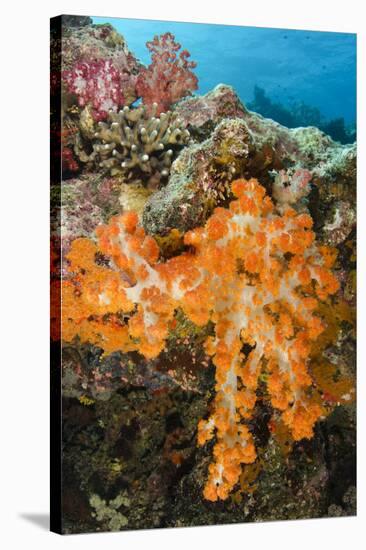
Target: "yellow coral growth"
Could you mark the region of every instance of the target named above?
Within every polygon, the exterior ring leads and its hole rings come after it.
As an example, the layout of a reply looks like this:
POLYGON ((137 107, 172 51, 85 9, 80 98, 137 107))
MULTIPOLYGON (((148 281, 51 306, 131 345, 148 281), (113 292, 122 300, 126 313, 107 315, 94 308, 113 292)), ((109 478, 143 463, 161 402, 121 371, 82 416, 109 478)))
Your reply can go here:
POLYGON ((295 439, 312 436, 313 425, 322 414, 322 408, 312 393, 312 381, 307 368, 311 346, 323 331, 323 322, 314 313, 320 301, 338 290, 338 282, 330 270, 335 258, 329 248, 316 246, 310 215, 296 213, 292 208, 279 215, 262 186, 255 179, 234 181, 231 188, 235 196, 228 209, 216 208, 204 227, 197 228, 187 233, 183 240, 190 250, 164 262, 159 261, 159 248, 137 223, 137 215, 130 213, 112 219, 108 225, 98 228, 98 245, 86 239, 74 241, 69 256, 71 279, 63 284, 63 339, 70 340, 75 336, 101 346, 107 354, 115 350, 137 350, 148 358, 157 356, 163 349, 175 311, 179 307, 195 325, 204 326, 209 320, 215 324, 215 335, 207 340, 206 349, 216 367, 216 393, 209 418, 200 421, 198 428, 198 441, 201 445, 215 436, 214 456, 204 491, 207 500, 225 499, 239 479, 243 464, 253 463, 256 458, 255 444, 246 422, 253 416, 259 376, 266 372, 267 387, 273 407, 281 411, 282 419, 295 439), (242 351, 244 343, 253 348, 246 357, 242 351), (98 260, 98 254, 109 261, 98 260))
POLYGON ((326 303, 322 303, 318 309, 326 323, 326 328, 316 342, 312 347, 311 356, 311 373, 318 389, 322 394, 323 400, 331 406, 335 404, 346 404, 354 401, 356 396, 355 374, 347 364, 342 363, 338 365, 334 364, 324 357, 323 350, 336 342, 340 329, 341 324, 346 321, 349 326, 355 326, 355 317, 353 309, 345 300, 334 300, 332 304, 326 303))

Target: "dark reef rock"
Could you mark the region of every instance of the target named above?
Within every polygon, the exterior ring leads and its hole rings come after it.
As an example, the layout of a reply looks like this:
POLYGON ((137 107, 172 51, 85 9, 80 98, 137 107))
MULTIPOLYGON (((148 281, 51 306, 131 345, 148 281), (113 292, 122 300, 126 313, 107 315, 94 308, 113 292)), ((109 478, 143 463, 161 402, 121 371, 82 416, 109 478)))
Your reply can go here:
POLYGON ((63 15, 62 18, 62 23, 64 27, 69 27, 77 28, 92 25, 92 21, 91 17, 86 16, 68 15, 63 15))
MULTIPOLYGON (((349 515, 355 515, 355 428, 354 411, 351 406, 342 406, 324 422, 320 424, 313 439, 296 444, 292 450, 285 452, 271 436, 259 450, 259 465, 246 467, 238 487, 226 501, 211 503, 203 499, 202 491, 210 456, 196 445, 197 423, 207 410, 210 392, 195 393, 178 387, 150 390, 146 387, 121 384, 107 399, 94 399, 64 397, 64 496, 65 532, 113 530, 214 524, 349 515)), ((208 388, 210 371, 206 371, 206 384, 208 388)))

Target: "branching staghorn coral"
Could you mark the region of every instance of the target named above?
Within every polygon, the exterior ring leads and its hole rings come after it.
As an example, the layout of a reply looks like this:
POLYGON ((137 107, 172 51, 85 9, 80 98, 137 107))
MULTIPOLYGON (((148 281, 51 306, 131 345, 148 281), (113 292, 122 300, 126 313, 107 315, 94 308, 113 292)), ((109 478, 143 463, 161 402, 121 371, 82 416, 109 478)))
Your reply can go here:
POLYGON ((204 225, 185 234, 187 251, 164 262, 159 261, 159 249, 154 239, 146 234, 138 224, 138 216, 131 212, 112 219, 109 224, 97 228, 98 245, 89 239, 75 239, 68 255, 70 277, 63 284, 62 337, 67 343, 75 338, 100 346, 106 354, 119 350, 126 351, 137 350, 147 358, 154 358, 163 350, 175 312, 179 307, 196 326, 204 326, 210 321, 215 325, 215 334, 207 339, 206 348, 216 368, 216 393, 208 419, 199 421, 197 442, 201 445, 215 436, 213 458, 203 496, 209 500, 226 499, 239 479, 242 466, 256 460, 256 448, 247 422, 253 417, 260 375, 265 380, 272 407, 281 413, 283 421, 290 430, 295 440, 312 437, 314 424, 324 412, 308 369, 311 346, 324 329, 322 320, 315 313, 319 303, 338 290, 338 281, 330 270, 336 257, 330 248, 316 245, 310 215, 298 214, 291 208, 280 214, 276 213, 273 203, 256 179, 233 181, 232 190, 235 197, 228 209, 218 207, 204 225), (252 348, 248 354, 243 352, 243 346, 252 348))
POLYGON ((91 162, 96 163, 98 167, 110 170, 113 175, 120 172, 130 175, 138 173, 157 178, 168 176, 175 149, 188 143, 190 136, 188 130, 184 129, 182 120, 176 117, 169 111, 156 116, 157 105, 154 104, 151 116, 147 114, 145 106, 142 105, 136 108, 130 108, 126 106, 119 113, 110 112, 107 122, 99 122, 97 131, 94 135, 93 150, 89 155, 77 145, 76 152, 82 162, 91 162))

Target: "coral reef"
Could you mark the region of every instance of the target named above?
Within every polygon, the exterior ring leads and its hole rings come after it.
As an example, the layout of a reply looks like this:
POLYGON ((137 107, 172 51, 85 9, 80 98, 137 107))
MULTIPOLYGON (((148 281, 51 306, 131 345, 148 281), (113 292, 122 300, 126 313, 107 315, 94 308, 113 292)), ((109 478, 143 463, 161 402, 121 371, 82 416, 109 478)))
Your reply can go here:
MULTIPOLYGON (((120 190, 120 182, 114 178, 106 178, 100 175, 89 174, 69 179, 63 183, 61 188, 51 187, 51 241, 55 247, 61 249, 64 258, 68 252, 72 241, 79 237, 87 237, 93 234, 95 228, 98 224, 106 222, 111 216, 119 211, 118 201, 120 190)), ((66 263, 64 259, 62 275, 66 275, 66 263)))
POLYGON ((86 16, 64 15, 62 17, 62 23, 65 28, 82 27, 90 25, 92 25, 92 20, 90 17, 86 16))
POLYGON ((129 105, 137 99, 136 86, 137 75, 142 65, 129 50, 122 36, 115 31, 111 25, 94 25, 88 24, 81 26, 71 26, 65 30, 62 42, 62 78, 64 85, 63 99, 64 114, 74 119, 75 103, 82 107, 90 102, 93 108, 92 112, 96 120, 104 119, 110 108, 114 109, 125 104, 129 105))
POLYGON ((175 105, 175 111, 178 116, 184 120, 188 128, 198 141, 208 137, 215 127, 225 118, 242 118, 247 111, 232 87, 224 84, 218 84, 214 89, 203 96, 198 96, 185 98, 175 105))
POLYGON ((332 246, 337 246, 346 241, 347 238, 355 228, 356 224, 356 213, 350 202, 346 201, 338 201, 334 208, 332 218, 326 220, 326 224, 323 227, 323 234, 326 241, 328 243, 332 246))
POLYGON ((215 129, 210 138, 199 144, 194 143, 184 148, 178 158, 173 162, 168 183, 147 201, 143 214, 143 222, 145 230, 150 234, 159 235, 164 235, 175 229, 184 232, 204 222, 212 211, 214 206, 225 201, 230 193, 230 182, 237 176, 246 173, 246 165, 250 162, 253 152, 252 142, 246 126, 240 119, 224 119, 215 129))
MULTIPOLYGON (((93 515, 97 510, 90 505, 90 497, 97 494, 109 506, 120 493, 130 499, 130 506, 122 506, 120 511, 129 521, 123 529, 136 529, 168 526, 175 527, 256 521, 308 518, 355 514, 355 502, 345 505, 342 498, 355 483, 352 475, 355 447, 355 419, 350 419, 347 411, 350 406, 341 406, 317 427, 314 438, 296 443, 293 451, 284 454, 278 442, 279 433, 262 440, 257 450, 262 466, 259 477, 251 484, 252 492, 248 491, 245 483, 225 501, 212 503, 202 498, 201 484, 207 473, 207 454, 204 447, 197 448, 195 435, 198 423, 207 410, 211 370, 206 370, 198 392, 187 391, 177 386, 162 385, 150 387, 144 375, 118 382, 118 363, 113 355, 106 359, 115 363, 115 391, 107 394, 95 392, 96 401, 88 407, 65 391, 63 404, 65 423, 64 478, 63 503, 65 533, 88 532, 110 528, 103 522, 96 521, 93 515), (169 447, 171 457, 173 452, 185 452, 182 464, 173 463, 165 450, 169 447)), ((84 349, 82 353, 83 363, 89 366, 91 380, 95 367, 101 363, 90 360, 90 350, 84 349)), ((76 357, 66 373, 77 372, 76 357)), ((257 415, 256 426, 258 435, 261 417, 257 415)), ((245 473, 258 461, 252 465, 245 466, 245 473)), ((68 353, 67 362, 72 362, 68 353)))
POLYGON ((121 183, 120 188, 120 194, 119 201, 123 212, 132 210, 136 212, 140 218, 141 216, 147 201, 153 192, 153 190, 146 187, 142 185, 138 182, 131 182, 127 183, 121 183))
MULTIPOLYGON (((148 200, 143 216, 145 230, 152 234, 163 234, 174 228, 184 232, 192 228, 198 223, 203 223, 215 205, 225 204, 230 197, 226 183, 235 177, 256 177, 265 185, 267 190, 271 190, 279 172, 291 179, 295 173, 311 173, 311 182, 321 193, 322 204, 334 202, 335 196, 331 189, 335 182, 344 182, 343 191, 350 189, 354 193, 356 176, 356 144, 348 145, 337 144, 315 127, 289 129, 256 113, 247 111, 230 87, 220 85, 204 96, 199 96, 179 102, 176 111, 193 136, 209 136, 204 141, 187 146, 173 163, 168 184, 148 200), (222 118, 216 97, 227 97, 237 118, 222 118), (211 120, 220 121, 210 133, 211 120)), ((313 208, 317 207, 314 194, 308 197, 303 194, 313 208)), ((316 219, 322 216, 314 213, 316 219)), ((303 187, 308 192, 309 186, 303 187)))
MULTIPOLYGON (((57 104, 57 95, 61 93, 62 137, 62 167, 63 179, 68 178, 81 171, 83 165, 79 162, 75 153, 76 144, 83 138, 91 137, 95 131, 95 121, 105 120, 110 109, 115 111, 121 106, 130 104, 136 100, 136 80, 141 64, 129 51, 123 38, 109 25, 93 25, 89 18, 64 16, 63 21, 63 31, 62 40, 54 37, 51 41, 51 96, 57 104)), ((51 128, 59 126, 58 115, 51 110, 51 128)), ((61 149, 55 146, 53 154, 61 149)), ((58 177, 52 175, 52 180, 58 177)))
POLYGON ((159 264, 159 250, 154 240, 138 227, 136 214, 128 213, 97 229, 98 246, 88 239, 74 239, 68 256, 69 270, 74 276, 63 286, 63 339, 70 342, 77 336, 83 341, 99 345, 107 354, 118 350, 139 352, 147 358, 156 357, 164 348, 175 310, 180 307, 192 322, 199 326, 206 325, 210 320, 216 324, 215 337, 207 339, 206 348, 216 367, 216 395, 210 419, 200 422, 198 440, 202 444, 216 433, 215 458, 205 490, 205 497, 210 500, 225 499, 239 478, 242 463, 252 463, 257 455, 249 429, 241 420, 250 418, 256 402, 256 390, 263 363, 268 374, 267 385, 273 407, 281 411, 283 420, 291 430, 295 440, 311 437, 313 424, 322 415, 322 408, 310 391, 312 382, 306 368, 311 342, 317 339, 323 328, 320 318, 313 314, 318 302, 338 290, 338 283, 329 270, 335 260, 331 250, 314 244, 314 235, 310 230, 313 221, 307 214, 297 214, 289 208, 282 217, 273 213, 273 204, 256 180, 237 180, 231 185, 237 200, 230 202, 230 209, 216 209, 204 228, 196 229, 185 236, 185 243, 195 249, 159 264), (112 264, 106 267, 95 261, 98 254, 109 257, 112 264), (253 350, 245 357, 241 351, 244 344, 253 350))
POLYGON ((63 78, 67 86, 68 92, 76 95, 80 107, 91 105, 93 118, 97 121, 104 120, 110 111, 115 112, 124 104, 124 97, 121 84, 121 77, 119 72, 113 65, 111 60, 104 60, 102 59, 89 62, 80 62, 75 65, 71 71, 64 71, 63 78))
MULTIPOLYGON (((63 462, 63 530, 67 533, 350 515, 355 514, 355 306, 356 144, 341 145, 316 127, 288 128, 247 109, 232 87, 221 84, 203 96, 191 95, 197 85, 193 64, 168 32, 147 44, 152 54, 151 66, 144 68, 129 50, 124 38, 109 25, 93 25, 89 18, 75 17, 63 21, 62 44, 54 44, 51 83, 55 97, 63 85, 62 132, 56 115, 52 128, 64 174, 61 188, 50 188, 53 218, 51 250, 52 348, 62 336, 63 462), (91 71, 114 79, 99 90, 91 71), (86 87, 78 97, 76 71, 83 68, 86 87), (132 105, 141 95, 143 102, 132 105)), ((299 106, 296 116, 310 117, 317 114, 299 106)), ((59 178, 56 161, 54 180, 59 178)))
MULTIPOLYGON (((147 184, 158 185, 161 177, 166 179, 174 151, 181 146, 187 144, 189 137, 188 129, 183 128, 180 119, 168 110, 171 105, 197 88, 197 79, 191 70, 196 64, 188 60, 189 54, 186 50, 179 52, 181 47, 169 32, 147 43, 152 55, 152 62, 147 68, 142 66, 129 51, 123 38, 109 25, 76 25, 68 28, 62 44, 62 81, 64 86, 63 101, 63 126, 71 131, 70 140, 64 145, 63 160, 63 176, 68 177, 83 167, 112 170, 112 174, 122 173, 130 179, 136 177, 136 170, 147 184), (144 105, 128 109, 140 96, 144 105), (103 121, 105 125, 96 129, 96 124, 103 121), (117 112, 124 106, 124 110, 117 112)), ((58 82, 61 74, 54 75, 58 82)))
POLYGON ((153 104, 150 116, 147 112, 144 105, 131 109, 127 106, 117 113, 109 112, 107 122, 99 122, 97 130, 94 134, 92 142, 92 151, 89 155, 85 150, 85 146, 81 139, 76 145, 75 150, 78 157, 82 162, 111 172, 112 175, 123 174, 128 179, 144 176, 151 185, 157 185, 162 177, 167 179, 175 150, 188 143, 190 136, 189 131, 182 127, 182 121, 169 111, 156 116, 157 105, 153 104))
POLYGON ((157 115, 169 109, 171 105, 198 88, 198 79, 191 70, 196 67, 196 63, 187 59, 191 56, 187 50, 180 51, 181 45, 175 41, 174 35, 168 32, 163 35, 154 37, 154 39, 146 44, 151 53, 152 61, 150 65, 146 68, 142 68, 138 76, 136 84, 137 93, 142 99, 144 104, 150 109, 155 102, 157 105, 157 115))
MULTIPOLYGON (((103 60, 112 62, 114 67, 119 71, 122 79, 128 78, 131 84, 127 87, 130 93, 129 103, 136 99, 136 95, 134 91, 136 77, 142 65, 129 50, 123 37, 114 30, 112 26, 107 24, 99 25, 93 25, 88 20, 87 24, 82 25, 72 25, 64 27, 64 31, 62 43, 62 65, 63 71, 71 71, 75 65, 79 63, 103 60)), ((124 92, 127 100, 129 94, 124 85, 124 92)))

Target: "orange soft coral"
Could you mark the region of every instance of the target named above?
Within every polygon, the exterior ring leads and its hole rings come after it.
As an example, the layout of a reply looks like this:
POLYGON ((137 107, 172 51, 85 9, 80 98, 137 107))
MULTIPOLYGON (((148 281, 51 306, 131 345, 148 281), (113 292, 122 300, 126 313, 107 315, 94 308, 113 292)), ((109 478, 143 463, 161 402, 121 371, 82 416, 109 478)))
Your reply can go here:
POLYGON ((74 241, 67 257, 72 278, 64 283, 62 304, 63 332, 63 339, 70 342, 76 334, 81 340, 91 342, 103 348, 105 354, 120 350, 128 351, 138 350, 148 358, 157 356, 164 347, 169 322, 173 317, 176 304, 167 290, 167 284, 164 280, 164 264, 156 265, 159 253, 156 243, 151 237, 145 235, 144 229, 137 227, 137 218, 132 212, 113 218, 107 226, 99 226, 96 231, 99 240, 98 247, 88 239, 78 239, 74 241), (127 325, 123 314, 127 314, 129 321, 127 325), (105 258, 109 258, 107 266, 105 258), (101 258, 98 262, 98 253, 101 258))
POLYGON ((215 436, 214 456, 204 493, 207 500, 225 499, 239 479, 242 464, 252 463, 256 457, 254 442, 246 423, 253 415, 259 376, 265 370, 268 393, 273 407, 281 411, 282 419, 296 439, 312 436, 313 425, 322 414, 322 409, 312 392, 312 381, 307 369, 311 342, 317 339, 323 329, 322 321, 314 313, 320 300, 337 291, 338 282, 330 270, 335 258, 328 248, 316 246, 311 216, 297 213, 290 208, 278 214, 262 186, 254 179, 233 181, 232 190, 237 199, 231 202, 229 209, 217 208, 204 227, 195 229, 185 234, 185 244, 189 246, 189 252, 159 263, 159 250, 154 240, 145 234, 133 212, 114 218, 108 225, 97 228, 98 246, 86 239, 75 240, 68 256, 73 277, 63 287, 63 339, 70 340, 75 336, 98 345, 107 353, 116 350, 137 350, 148 358, 156 357, 164 347, 170 324, 178 306, 195 325, 203 326, 211 320, 215 326, 215 335, 207 340, 206 349, 216 367, 216 392, 211 415, 198 425, 198 441, 201 445, 215 436), (246 356, 241 352, 245 343, 253 350, 246 356))

